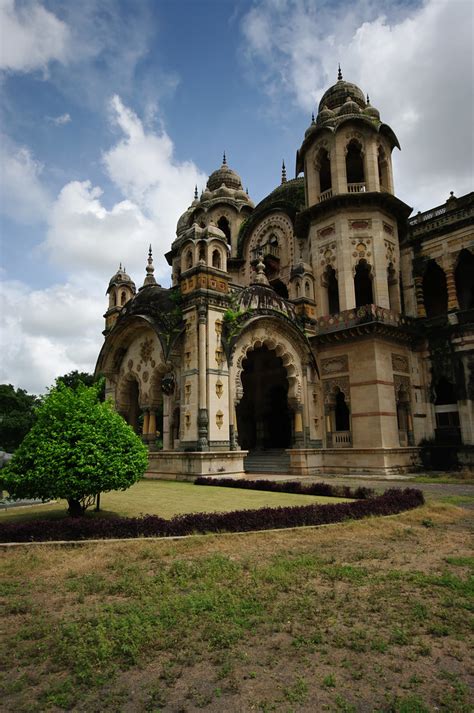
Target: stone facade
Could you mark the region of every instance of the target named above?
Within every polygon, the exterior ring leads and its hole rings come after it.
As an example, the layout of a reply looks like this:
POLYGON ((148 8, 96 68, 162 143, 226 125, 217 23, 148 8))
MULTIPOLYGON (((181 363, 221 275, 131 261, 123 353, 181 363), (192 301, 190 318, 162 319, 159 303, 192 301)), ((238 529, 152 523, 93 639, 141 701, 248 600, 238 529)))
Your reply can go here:
POLYGON ((341 78, 327 91, 297 153, 297 178, 287 181, 284 169, 281 184, 255 207, 238 176, 224 161, 179 220, 176 237, 166 257, 172 269, 171 288, 162 288, 155 282, 150 249, 144 285, 138 290, 121 266, 108 285, 109 306, 105 316, 105 340, 96 369, 106 377, 107 393, 118 409, 150 446, 150 477, 194 477, 198 474, 243 474, 245 455, 286 450, 292 474, 339 473, 393 473, 411 470, 420 463, 420 442, 428 439, 440 447, 457 448, 465 465, 471 460, 474 443, 474 193, 458 199, 451 195, 444 205, 410 218, 411 208, 395 197, 391 159, 398 138, 359 89, 341 78))

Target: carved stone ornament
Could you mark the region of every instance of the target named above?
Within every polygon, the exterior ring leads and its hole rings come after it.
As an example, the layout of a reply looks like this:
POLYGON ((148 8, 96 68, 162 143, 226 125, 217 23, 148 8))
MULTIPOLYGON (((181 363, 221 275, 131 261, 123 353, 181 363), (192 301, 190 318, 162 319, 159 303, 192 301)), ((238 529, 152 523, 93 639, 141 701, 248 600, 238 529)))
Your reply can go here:
POLYGON ((346 373, 349 371, 348 364, 348 355, 343 355, 335 357, 321 360, 321 369, 322 375, 330 375, 338 373, 346 373))
POLYGON ((392 367, 394 371, 399 372, 405 373, 409 373, 409 366, 408 359, 404 356, 397 354, 392 354, 392 367))
POLYGON ((324 402, 331 405, 334 401, 337 390, 338 389, 343 393, 347 404, 350 400, 350 392, 349 377, 339 377, 335 378, 329 379, 323 381, 324 387, 324 402))
POLYGON ((218 398, 221 398, 223 393, 223 384, 221 380, 219 379, 216 383, 216 394, 218 398))
POLYGON ((148 371, 144 371, 142 377, 144 382, 147 383, 149 378, 149 373, 148 371))
POLYGON ((176 383, 175 376, 173 372, 169 372, 164 374, 161 381, 161 389, 164 394, 169 396, 174 392, 176 383))
POLYGON ((219 429, 221 429, 223 425, 223 412, 219 410, 216 414, 216 424, 219 429))
POLYGON ((140 356, 143 361, 146 365, 151 358, 153 351, 153 343, 151 339, 147 337, 142 343, 140 349, 140 356))
POLYGON ((190 397, 192 388, 191 383, 187 382, 185 385, 185 403, 188 404, 189 404, 190 400, 190 397))

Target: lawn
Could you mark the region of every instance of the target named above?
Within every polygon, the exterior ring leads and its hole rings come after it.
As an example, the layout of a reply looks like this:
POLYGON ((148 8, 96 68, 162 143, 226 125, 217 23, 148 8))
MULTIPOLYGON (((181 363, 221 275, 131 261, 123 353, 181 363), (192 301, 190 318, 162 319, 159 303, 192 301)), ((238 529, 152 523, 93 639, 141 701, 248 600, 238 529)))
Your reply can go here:
MULTIPOLYGON (((197 486, 191 483, 170 481, 142 480, 125 491, 115 491, 101 494, 101 509, 103 514, 114 514, 133 517, 145 514, 155 514, 165 518, 170 518, 178 514, 197 512, 220 512, 247 509, 334 502, 342 502, 348 499, 339 498, 254 491, 215 487, 197 486)), ((64 517, 67 509, 67 504, 64 500, 52 503, 0 511, 0 522, 25 521, 29 519, 64 517)))
MULTIPOLYGON (((324 528, 198 537, 175 541, 164 540, 14 548, 3 553, 0 573, 4 598, 2 621, 3 710, 20 712, 53 710, 185 713, 234 711, 243 713, 336 711, 394 713, 428 713, 435 710, 462 713, 473 710, 469 687, 474 672, 468 655, 472 644, 469 616, 472 610, 474 557, 468 543, 470 522, 467 511, 449 504, 430 504, 396 516, 343 523, 324 528)), ((213 489, 195 488, 207 501, 213 489)), ((222 495, 232 500, 238 494, 234 491, 222 495)), ((162 492, 180 485, 169 483, 162 492)))

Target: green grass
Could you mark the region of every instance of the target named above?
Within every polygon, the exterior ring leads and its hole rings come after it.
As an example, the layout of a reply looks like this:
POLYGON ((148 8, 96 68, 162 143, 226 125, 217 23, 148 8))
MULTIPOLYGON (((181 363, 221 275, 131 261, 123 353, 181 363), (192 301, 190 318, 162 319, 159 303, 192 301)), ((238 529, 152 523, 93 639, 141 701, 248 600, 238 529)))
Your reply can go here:
MULTIPOLYGON (((168 519, 178 514, 197 512, 221 512, 225 511, 294 505, 319 504, 342 501, 348 499, 315 496, 243 490, 232 488, 197 486, 191 483, 171 481, 142 480, 125 491, 114 491, 101 494, 101 510, 103 515, 112 514, 132 517, 147 514, 154 514, 168 519)), ((0 511, 0 522, 13 521, 23 521, 40 518, 56 518, 65 516, 67 504, 64 500, 52 503, 0 511)))

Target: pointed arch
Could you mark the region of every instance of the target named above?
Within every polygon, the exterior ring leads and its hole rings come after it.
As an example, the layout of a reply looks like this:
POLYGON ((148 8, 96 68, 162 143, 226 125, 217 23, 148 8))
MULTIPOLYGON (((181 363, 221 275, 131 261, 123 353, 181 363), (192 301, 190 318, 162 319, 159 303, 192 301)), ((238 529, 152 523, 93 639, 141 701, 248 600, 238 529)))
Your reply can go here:
POLYGON ((430 260, 428 264, 427 268, 423 277, 423 291, 424 301, 427 317, 433 317, 447 313, 448 305, 447 283, 445 273, 435 260, 430 260))
POLYGON ((360 259, 355 270, 354 281, 356 308, 374 303, 373 289, 371 267, 369 263, 364 259, 360 259))

